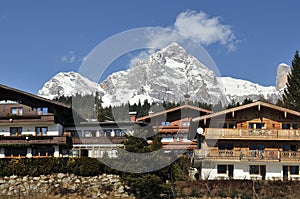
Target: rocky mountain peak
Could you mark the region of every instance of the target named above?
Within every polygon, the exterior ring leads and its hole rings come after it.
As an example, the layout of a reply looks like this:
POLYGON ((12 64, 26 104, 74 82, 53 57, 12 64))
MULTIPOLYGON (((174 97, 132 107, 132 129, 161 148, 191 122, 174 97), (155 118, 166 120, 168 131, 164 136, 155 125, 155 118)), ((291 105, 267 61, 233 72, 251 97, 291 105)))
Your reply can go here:
POLYGON ((288 75, 291 71, 291 67, 288 65, 284 63, 280 63, 282 64, 279 64, 277 68, 276 83, 276 90, 278 91, 284 88, 285 88, 287 81, 287 77, 288 75))
MULTIPOLYGON (((184 101, 184 95, 189 93, 191 101, 197 101, 210 104, 216 104, 220 102, 225 105, 233 100, 236 102, 242 102, 245 98, 249 98, 253 100, 264 98, 275 103, 279 97, 279 93, 274 86, 266 87, 248 81, 226 77, 216 77, 214 72, 201 63, 198 59, 191 55, 187 54, 186 50, 176 43, 173 43, 150 55, 148 59, 143 61, 139 61, 126 70, 116 72, 110 75, 100 84, 91 81, 75 72, 60 73, 55 76, 45 84, 38 94, 51 99, 61 96, 70 96, 78 94, 85 95, 100 92, 103 102, 103 106, 116 106, 128 103, 132 104, 140 102, 143 103, 145 99, 149 102, 161 102, 165 101, 174 102, 184 101)), ((281 76, 285 77, 284 72, 288 68, 284 65, 280 65, 278 79, 282 79, 281 76)))

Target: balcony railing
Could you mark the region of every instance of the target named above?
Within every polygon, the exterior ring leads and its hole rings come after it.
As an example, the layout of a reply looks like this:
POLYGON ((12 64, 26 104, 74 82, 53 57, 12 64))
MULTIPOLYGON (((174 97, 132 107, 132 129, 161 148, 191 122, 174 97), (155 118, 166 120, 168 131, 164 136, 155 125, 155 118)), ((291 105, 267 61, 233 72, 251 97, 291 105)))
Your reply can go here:
POLYGON ((120 144, 127 138, 125 137, 72 137, 72 143, 75 144, 120 144))
POLYGON ((23 115, 25 116, 14 116, 0 117, 0 123, 21 123, 42 122, 54 122, 54 115, 35 115, 27 116, 23 115))
POLYGON ((158 130, 161 133, 187 133, 189 129, 189 126, 181 126, 175 125, 171 125, 169 126, 154 126, 153 128, 154 130, 158 130))
POLYGON ((1 136, 0 139, 0 145, 13 145, 20 144, 24 145, 41 144, 58 144, 56 145, 66 144, 68 143, 70 138, 66 136, 1 136))
POLYGON ((300 161, 300 153, 296 151, 290 151, 268 150, 223 150, 211 149, 213 150, 205 149, 195 149, 194 152, 193 156, 195 161, 208 160, 230 160, 251 161, 300 161))
POLYGON ((210 128, 205 130, 205 137, 209 139, 266 139, 264 140, 273 139, 278 139, 287 140, 291 139, 295 140, 300 140, 300 130, 298 129, 234 129, 214 128, 210 128))

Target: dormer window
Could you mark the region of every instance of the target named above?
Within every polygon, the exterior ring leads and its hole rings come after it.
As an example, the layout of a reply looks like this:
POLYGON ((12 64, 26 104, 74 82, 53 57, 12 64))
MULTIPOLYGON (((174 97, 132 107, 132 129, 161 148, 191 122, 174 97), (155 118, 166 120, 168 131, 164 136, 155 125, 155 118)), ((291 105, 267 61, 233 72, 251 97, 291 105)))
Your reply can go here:
POLYGON ((14 107, 12 108, 11 109, 11 113, 12 115, 16 115, 20 116, 23 115, 23 108, 21 107, 14 107))

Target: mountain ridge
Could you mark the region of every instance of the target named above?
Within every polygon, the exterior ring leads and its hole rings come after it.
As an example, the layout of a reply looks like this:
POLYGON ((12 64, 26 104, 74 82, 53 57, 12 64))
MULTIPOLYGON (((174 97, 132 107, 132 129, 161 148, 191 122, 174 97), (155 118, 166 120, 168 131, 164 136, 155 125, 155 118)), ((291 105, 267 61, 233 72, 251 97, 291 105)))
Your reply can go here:
POLYGON ((139 99, 142 103, 146 99, 150 102, 160 102, 167 101, 176 102, 184 100, 184 94, 188 93, 191 96, 189 100, 212 104, 216 104, 220 102, 223 104, 228 104, 233 100, 236 102, 240 102, 247 98, 254 100, 264 98, 274 103, 280 98, 280 91, 276 90, 275 86, 270 86, 266 87, 249 81, 230 77, 217 77, 214 72, 201 63, 198 59, 191 55, 186 53, 185 49, 175 43, 173 43, 168 46, 152 54, 146 60, 137 62, 128 69, 116 72, 108 76, 104 81, 99 84, 91 81, 75 72, 59 73, 43 85, 43 89, 39 90, 38 95, 48 98, 52 98, 62 96, 71 96, 77 94, 83 95, 98 92, 102 95, 103 106, 117 106, 128 102, 131 104, 138 103, 139 99))

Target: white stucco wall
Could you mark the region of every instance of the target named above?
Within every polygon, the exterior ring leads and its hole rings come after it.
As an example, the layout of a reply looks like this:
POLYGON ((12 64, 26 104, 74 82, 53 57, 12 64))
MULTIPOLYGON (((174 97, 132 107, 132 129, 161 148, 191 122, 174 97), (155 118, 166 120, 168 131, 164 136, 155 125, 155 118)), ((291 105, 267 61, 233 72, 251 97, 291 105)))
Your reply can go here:
MULTIPOLYGON (((242 179, 240 180, 249 179, 247 180, 253 179, 257 179, 257 180, 261 179, 261 175, 250 175, 249 170, 249 166, 252 165, 265 165, 266 167, 266 175, 265 179, 268 180, 278 180, 283 178, 283 172, 282 170, 284 165, 288 165, 290 166, 292 165, 299 166, 299 164, 291 162, 290 163, 286 162, 235 162, 225 161, 223 162, 202 162, 201 177, 203 179, 207 179, 211 180, 218 179, 227 179, 229 175, 225 174, 218 174, 217 171, 217 165, 234 165, 234 169, 233 176, 234 179, 242 179)), ((300 175, 292 175, 288 177, 290 178, 288 179, 300 179, 300 175)))

